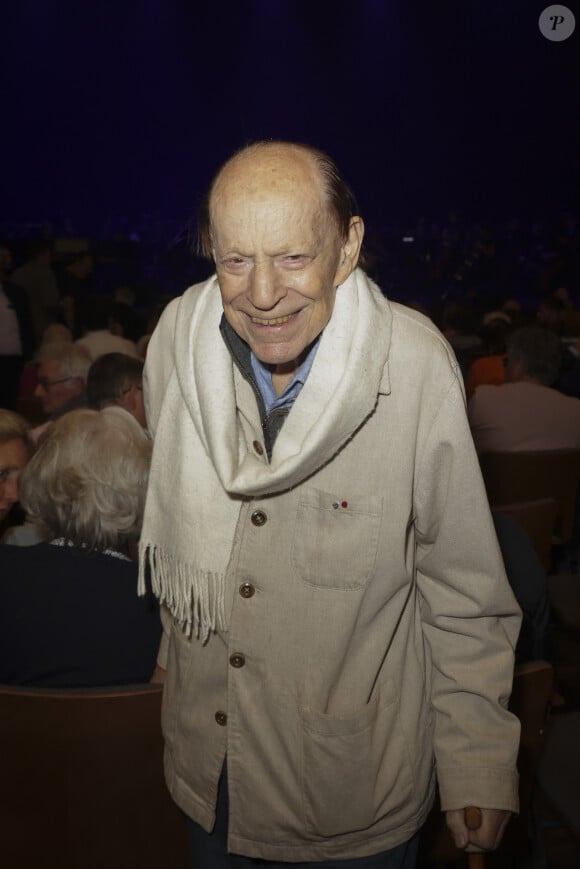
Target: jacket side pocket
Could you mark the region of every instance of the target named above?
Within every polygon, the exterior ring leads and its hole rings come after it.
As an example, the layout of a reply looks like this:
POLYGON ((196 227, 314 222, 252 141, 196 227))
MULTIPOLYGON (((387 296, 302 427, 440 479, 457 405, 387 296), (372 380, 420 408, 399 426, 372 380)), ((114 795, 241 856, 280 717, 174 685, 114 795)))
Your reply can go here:
POLYGON ((338 719, 307 709, 302 710, 303 730, 303 787, 306 825, 310 832, 318 836, 329 837, 367 829, 381 819, 389 817, 394 826, 397 822, 396 815, 405 815, 413 785, 413 778, 407 752, 407 747, 398 715, 398 704, 394 685, 388 682, 383 695, 373 699, 358 716, 347 719, 338 719))

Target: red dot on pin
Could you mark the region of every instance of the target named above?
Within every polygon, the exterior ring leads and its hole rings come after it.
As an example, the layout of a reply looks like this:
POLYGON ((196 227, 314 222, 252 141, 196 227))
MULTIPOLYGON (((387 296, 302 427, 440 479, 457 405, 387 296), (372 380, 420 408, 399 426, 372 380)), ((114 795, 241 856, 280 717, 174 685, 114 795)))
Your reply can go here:
POLYGON ((342 508, 347 508, 348 504, 348 502, 344 500, 341 503, 342 508))

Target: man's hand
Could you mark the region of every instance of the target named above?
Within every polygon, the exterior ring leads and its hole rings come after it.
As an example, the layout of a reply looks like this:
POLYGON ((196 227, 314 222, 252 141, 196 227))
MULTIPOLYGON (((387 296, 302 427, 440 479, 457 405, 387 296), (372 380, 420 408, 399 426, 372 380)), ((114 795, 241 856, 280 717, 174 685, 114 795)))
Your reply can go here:
POLYGON ((481 824, 477 830, 471 830, 466 826, 464 809, 446 811, 446 822, 457 848, 470 850, 494 850, 499 845, 505 829, 511 815, 511 811, 491 809, 481 809, 481 824))

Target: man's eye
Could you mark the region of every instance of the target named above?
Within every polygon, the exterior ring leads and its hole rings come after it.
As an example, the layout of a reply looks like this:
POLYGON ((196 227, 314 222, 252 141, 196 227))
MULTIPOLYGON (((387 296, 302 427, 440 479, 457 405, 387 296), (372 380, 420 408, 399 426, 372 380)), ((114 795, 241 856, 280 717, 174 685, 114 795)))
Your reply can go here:
POLYGON ((283 263, 288 266, 292 268, 296 268, 301 267, 305 265, 308 259, 305 255, 299 254, 295 254, 291 255, 288 255, 283 258, 283 263))
POLYGON ((222 261, 222 266, 227 269, 233 271, 240 271, 245 265, 246 261, 241 257, 229 257, 222 261))

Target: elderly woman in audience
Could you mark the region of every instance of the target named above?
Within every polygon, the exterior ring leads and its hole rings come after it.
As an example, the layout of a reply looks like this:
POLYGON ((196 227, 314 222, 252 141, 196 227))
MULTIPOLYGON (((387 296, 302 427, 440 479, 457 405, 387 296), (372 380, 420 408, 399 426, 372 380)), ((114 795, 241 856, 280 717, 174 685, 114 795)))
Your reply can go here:
POLYGON ((19 500, 19 476, 26 466, 33 451, 33 444, 29 434, 29 425, 23 418, 10 410, 0 409, 0 535, 13 524, 17 524, 20 518, 15 515, 15 509, 19 500))
POLYGON ((139 534, 145 498, 151 450, 150 440, 134 418, 122 408, 112 407, 99 412, 89 409, 74 411, 59 418, 46 432, 21 478, 21 502, 31 520, 47 528, 49 542, 27 547, 0 545, 0 592, 4 603, 0 610, 0 682, 52 687, 74 687, 147 682, 154 669, 161 631, 158 607, 152 596, 137 597, 137 566, 130 556, 139 534))

